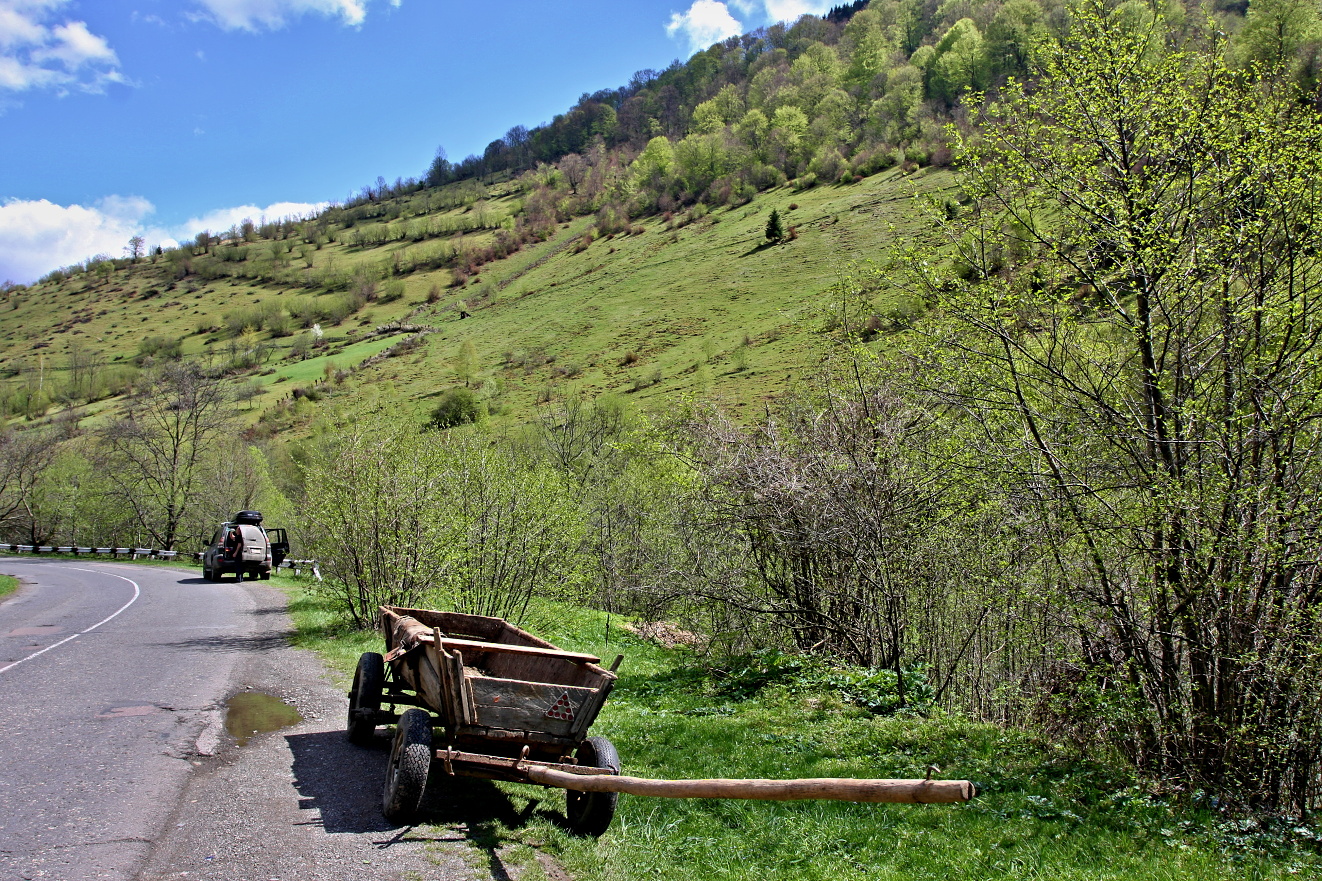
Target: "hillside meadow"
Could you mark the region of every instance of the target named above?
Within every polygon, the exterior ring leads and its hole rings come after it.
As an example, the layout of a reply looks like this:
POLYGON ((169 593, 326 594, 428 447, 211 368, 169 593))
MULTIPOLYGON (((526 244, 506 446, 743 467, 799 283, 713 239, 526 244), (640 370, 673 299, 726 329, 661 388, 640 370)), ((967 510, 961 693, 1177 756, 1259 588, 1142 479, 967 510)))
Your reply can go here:
MULTIPOLYGON (((548 401, 613 394, 628 396, 642 410, 683 395, 720 400, 742 409, 774 397, 817 368, 833 344, 842 296, 835 288, 851 274, 851 264, 878 256, 896 232, 915 225, 914 196, 953 190, 953 176, 938 170, 907 175, 895 170, 850 185, 771 190, 745 206, 640 220, 630 232, 583 244, 586 220, 563 223, 551 238, 486 267, 459 287, 448 269, 415 272, 394 282, 398 299, 375 298, 338 322, 315 320, 343 293, 287 288, 242 277, 172 279, 170 261, 158 255, 149 263, 82 275, 9 294, 0 328, 0 387, 8 395, 45 394, 49 416, 72 406, 93 415, 104 410, 118 383, 127 388, 138 365, 161 357, 153 347, 176 346, 172 354, 226 368, 243 391, 244 411, 253 422, 279 405, 295 403, 294 390, 318 386, 384 388, 396 407, 423 419, 434 397, 449 387, 472 385, 497 417, 520 422, 548 401), (798 237, 772 245, 763 235, 771 209, 781 212, 798 237), (420 332, 421 344, 365 367, 364 360, 420 332), (468 343, 475 357, 460 376, 460 351, 468 343), (313 323, 323 336, 311 340, 313 323)), ((329 242, 309 252, 310 271, 376 269, 413 245, 394 243, 370 248, 329 242)), ((916 314, 922 306, 883 295, 874 308, 897 317, 916 314)), ((237 249, 258 252, 267 245, 251 244, 237 249)))

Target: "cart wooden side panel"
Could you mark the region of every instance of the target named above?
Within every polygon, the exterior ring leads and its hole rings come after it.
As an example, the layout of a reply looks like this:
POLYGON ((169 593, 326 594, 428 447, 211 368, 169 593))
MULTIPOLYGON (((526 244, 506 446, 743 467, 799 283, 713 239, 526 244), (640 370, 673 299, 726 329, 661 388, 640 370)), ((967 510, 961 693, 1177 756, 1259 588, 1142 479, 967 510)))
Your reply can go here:
POLYGON ((596 656, 564 651, 500 619, 432 611, 382 607, 382 625, 391 664, 397 677, 415 691, 424 706, 436 714, 456 741, 499 743, 504 750, 512 742, 521 742, 542 748, 569 747, 582 741, 616 680, 614 673, 599 666, 596 656))

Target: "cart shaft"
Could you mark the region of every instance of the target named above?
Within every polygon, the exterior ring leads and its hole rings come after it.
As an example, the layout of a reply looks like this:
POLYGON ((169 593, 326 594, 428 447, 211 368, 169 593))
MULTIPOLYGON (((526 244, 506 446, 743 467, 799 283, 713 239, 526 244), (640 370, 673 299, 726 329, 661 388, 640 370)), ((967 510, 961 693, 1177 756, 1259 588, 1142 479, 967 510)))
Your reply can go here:
POLYGON ((565 771, 544 767, 528 767, 526 777, 534 783, 587 792, 611 792, 665 798, 732 798, 766 800, 839 800, 843 801, 927 804, 965 802, 977 795, 976 787, 970 781, 955 780, 818 778, 789 780, 737 779, 658 780, 616 775, 586 775, 578 771, 565 771))

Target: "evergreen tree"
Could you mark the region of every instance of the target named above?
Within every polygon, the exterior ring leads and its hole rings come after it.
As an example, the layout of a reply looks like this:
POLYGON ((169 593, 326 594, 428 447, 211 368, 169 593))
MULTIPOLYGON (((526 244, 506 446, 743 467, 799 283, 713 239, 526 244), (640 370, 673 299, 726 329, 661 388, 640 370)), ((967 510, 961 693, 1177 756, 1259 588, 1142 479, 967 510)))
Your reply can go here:
POLYGON ((768 240, 772 242, 780 242, 784 237, 784 231, 780 215, 777 209, 773 209, 766 226, 765 235, 768 240))

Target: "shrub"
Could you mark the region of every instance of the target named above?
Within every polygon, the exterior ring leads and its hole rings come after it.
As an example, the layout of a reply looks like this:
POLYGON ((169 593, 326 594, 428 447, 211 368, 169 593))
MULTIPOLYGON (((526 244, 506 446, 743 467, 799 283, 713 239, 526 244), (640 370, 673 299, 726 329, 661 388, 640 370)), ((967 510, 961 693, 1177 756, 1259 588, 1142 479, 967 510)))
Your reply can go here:
POLYGON ((442 393, 435 408, 431 411, 429 425, 439 430, 446 430, 460 425, 477 423, 485 414, 485 407, 470 388, 453 388, 442 393))
POLYGON ((282 310, 278 312, 273 313, 266 318, 266 328, 272 337, 281 337, 288 336, 291 331, 291 320, 287 313, 282 310))
POLYGON ((403 281, 399 279, 392 279, 384 284, 379 300, 383 304, 397 301, 403 298, 405 293, 405 285, 403 281))
POLYGON ((182 341, 178 339, 172 339, 162 336, 149 336, 140 341, 138 351, 133 360, 134 364, 138 366, 157 361, 179 359, 182 355, 181 349, 182 341))

